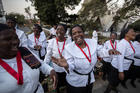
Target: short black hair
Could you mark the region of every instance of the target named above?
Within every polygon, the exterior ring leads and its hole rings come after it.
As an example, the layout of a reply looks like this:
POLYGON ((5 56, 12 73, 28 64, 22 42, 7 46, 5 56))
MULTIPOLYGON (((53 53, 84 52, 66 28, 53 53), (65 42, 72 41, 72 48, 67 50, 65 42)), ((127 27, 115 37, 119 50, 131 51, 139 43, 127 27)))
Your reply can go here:
POLYGON ((67 25, 63 24, 58 24, 56 28, 59 26, 63 26, 66 34, 67 30, 67 25))
POLYGON ((117 36, 117 33, 116 32, 112 32, 111 31, 110 36, 113 34, 117 36))
POLYGON ((7 17, 6 20, 10 20, 14 22, 16 25, 17 21, 15 17, 7 17))
POLYGON ((120 38, 120 40, 124 38, 125 38, 125 36, 129 31, 129 30, 134 28, 131 27, 129 27, 121 31, 120 38))
POLYGON ((41 33, 42 31, 42 27, 38 24, 34 24, 35 28, 36 26, 41 33))
POLYGON ((69 33, 70 33, 70 36, 72 36, 72 29, 76 27, 82 28, 81 29, 83 32, 84 34, 84 30, 82 26, 78 24, 77 24, 73 26, 72 26, 69 33))
POLYGON ((0 32, 11 28, 8 27, 8 25, 0 23, 0 32))
POLYGON ((137 34, 135 38, 135 41, 140 41, 140 34, 137 34))

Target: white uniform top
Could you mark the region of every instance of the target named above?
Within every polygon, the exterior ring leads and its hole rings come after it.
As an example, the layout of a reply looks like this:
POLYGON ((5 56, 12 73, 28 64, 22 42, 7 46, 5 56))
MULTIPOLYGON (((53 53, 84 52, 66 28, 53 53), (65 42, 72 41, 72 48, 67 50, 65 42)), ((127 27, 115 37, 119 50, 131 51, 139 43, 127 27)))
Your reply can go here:
MULTIPOLYGON (((106 51, 102 49, 103 50, 98 51, 97 48, 97 41, 94 39, 85 39, 85 40, 89 47, 92 59, 91 57, 91 63, 89 63, 89 62, 85 56, 82 52, 76 45, 74 41, 66 46, 66 51, 64 52, 66 52, 64 56, 67 61, 67 62, 69 66, 69 73, 67 73, 66 79, 69 84, 75 87, 85 87, 88 83, 88 75, 80 75, 74 72, 73 70, 75 70, 80 73, 84 74, 88 74, 94 67, 97 61, 97 54, 98 52, 100 56, 101 54, 101 57, 105 56, 109 56, 108 51, 107 49, 106 51)), ((87 55, 89 58, 89 54, 88 49, 86 46, 83 50, 87 55)), ((91 73, 91 79, 90 83, 93 83, 95 81, 93 73, 91 73)))
POLYGON ((124 57, 131 58, 129 59, 134 59, 134 52, 129 43, 129 42, 124 39, 123 39, 118 43, 117 48, 117 49, 121 54, 122 55, 117 55, 113 56, 113 59, 111 63, 114 68, 115 66, 116 70, 117 68, 119 72, 123 72, 125 70, 129 70, 129 68, 132 63, 132 61, 130 60, 124 59, 124 57))
POLYGON ((98 34, 95 29, 92 34, 92 40, 93 38, 98 41, 98 34))
MULTIPOLYGON (((44 91, 40 83, 39 82, 39 74, 41 70, 44 74, 46 74, 47 75, 51 73, 49 72, 53 69, 50 66, 45 63, 44 63, 40 61, 41 63, 41 67, 37 69, 32 69, 27 65, 23 59, 22 58, 23 74, 23 83, 24 81, 23 85, 19 85, 17 84, 17 80, 12 76, 1 66, 0 67, 0 93, 34 93, 35 89, 36 91, 37 86, 39 86, 37 92, 35 93, 44 93, 44 91)), ((17 64, 16 57, 15 57, 11 59, 1 59, 4 61, 10 66, 17 72, 17 64)))
MULTIPOLYGON (((104 48, 107 49, 113 49, 111 45, 110 40, 106 41, 104 44, 104 48)), ((111 62, 113 58, 113 55, 111 55, 108 57, 102 59, 106 62, 112 63, 111 62)), ((116 45, 117 48, 118 40, 115 40, 114 44, 113 45, 114 49, 116 45)))
MULTIPOLYGON (((41 51, 41 56, 44 56, 46 54, 47 42, 46 37, 44 32, 42 31, 40 34, 40 35, 39 39, 36 39, 36 41, 38 45, 42 46, 41 51)), ((39 58, 39 51, 35 50, 33 49, 35 49, 34 46, 36 45, 35 40, 34 33, 33 33, 29 35, 28 36, 28 45, 32 52, 35 53, 39 58)))
MULTIPOLYGON (((135 56, 139 58, 140 58, 140 43, 137 41, 136 41, 132 44, 134 44, 135 52, 135 56)), ((140 66, 140 59, 138 59, 134 58, 134 62, 135 60, 134 65, 139 66, 140 66)))
POLYGON ((16 28, 16 33, 20 41, 20 45, 18 46, 27 47, 27 38, 24 32, 25 31, 20 30, 16 28))
MULTIPOLYGON (((47 54, 45 56, 44 62, 48 64, 52 64, 51 65, 55 70, 57 72, 64 72, 65 71, 64 68, 59 66, 53 62, 51 62, 51 58, 52 56, 58 58, 60 58, 59 51, 58 53, 58 48, 56 40, 56 38, 54 38, 50 40, 49 41, 47 49, 47 54)), ((63 52, 62 51, 62 56, 66 55, 65 54, 65 51, 64 53, 66 45, 71 42, 70 40, 66 40, 65 42, 65 46, 63 52)), ((61 53, 63 46, 64 42, 59 42, 58 40, 58 43, 60 51, 61 53)))
POLYGON ((50 32, 52 35, 56 35, 56 29, 52 28, 51 27, 50 32))

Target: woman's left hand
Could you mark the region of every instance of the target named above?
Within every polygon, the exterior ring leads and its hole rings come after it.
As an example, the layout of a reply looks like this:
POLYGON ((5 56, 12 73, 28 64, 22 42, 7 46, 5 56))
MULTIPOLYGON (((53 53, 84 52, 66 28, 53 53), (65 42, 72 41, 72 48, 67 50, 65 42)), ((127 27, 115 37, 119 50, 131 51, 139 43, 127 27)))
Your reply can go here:
POLYGON ((65 58, 61 55, 60 57, 62 58, 58 58, 52 57, 52 62, 56 63, 57 65, 65 68, 68 68, 68 64, 65 58))
POLYGON ((109 50, 109 55, 121 55, 121 53, 119 51, 112 49, 109 50))

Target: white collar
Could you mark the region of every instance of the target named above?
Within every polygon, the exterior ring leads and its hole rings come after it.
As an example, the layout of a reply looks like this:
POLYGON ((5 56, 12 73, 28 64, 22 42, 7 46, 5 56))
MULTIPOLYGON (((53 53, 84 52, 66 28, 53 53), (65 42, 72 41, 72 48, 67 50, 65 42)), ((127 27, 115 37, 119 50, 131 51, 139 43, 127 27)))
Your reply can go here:
MULTIPOLYGON (((85 58, 85 56, 82 52, 76 45, 74 41, 73 42, 67 45, 66 48, 66 49, 72 56, 80 58, 85 58)), ((96 53, 97 46, 97 42, 95 40, 91 39, 85 39, 85 40, 89 47, 91 55, 94 55, 92 54, 96 53)), ((87 54, 88 56, 90 55, 88 54, 87 54)))

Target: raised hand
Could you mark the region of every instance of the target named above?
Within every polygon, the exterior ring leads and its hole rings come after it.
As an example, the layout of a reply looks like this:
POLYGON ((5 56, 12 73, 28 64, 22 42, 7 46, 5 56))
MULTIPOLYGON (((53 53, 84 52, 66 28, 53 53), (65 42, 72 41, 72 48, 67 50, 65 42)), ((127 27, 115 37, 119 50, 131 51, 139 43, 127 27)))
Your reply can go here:
POLYGON ((57 65, 65 68, 68 68, 68 65, 66 59, 61 55, 60 54, 60 58, 58 58, 52 57, 52 62, 56 63, 57 65))

